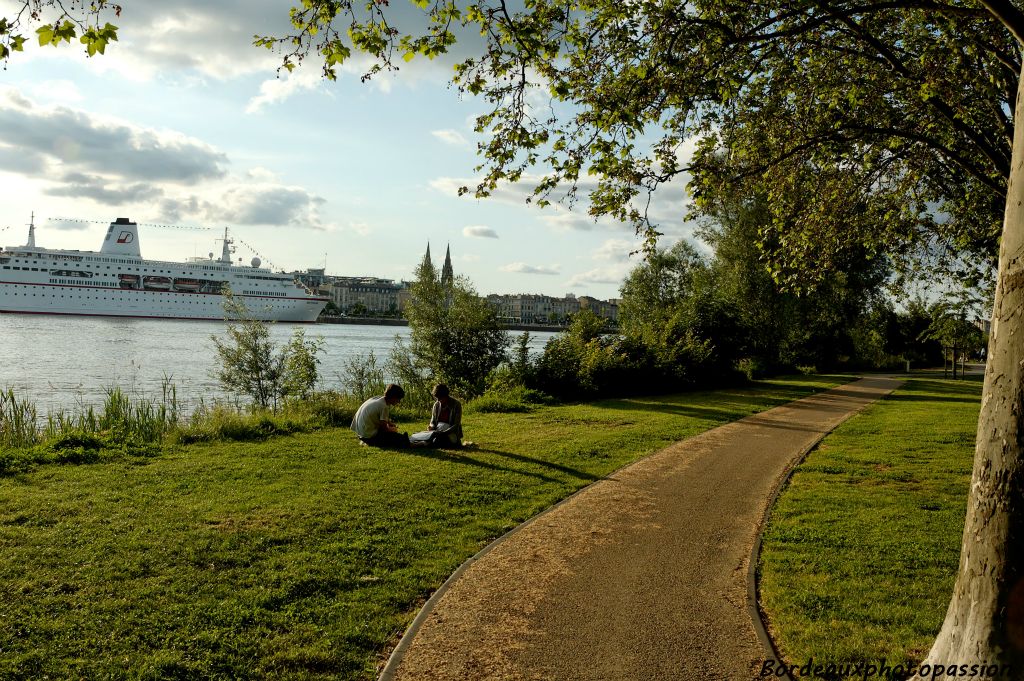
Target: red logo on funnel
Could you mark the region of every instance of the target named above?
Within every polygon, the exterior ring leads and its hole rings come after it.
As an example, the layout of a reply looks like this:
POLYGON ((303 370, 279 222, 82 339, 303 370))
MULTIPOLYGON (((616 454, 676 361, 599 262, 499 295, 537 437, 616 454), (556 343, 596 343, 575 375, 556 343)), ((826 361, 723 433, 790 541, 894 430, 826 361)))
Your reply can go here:
POLYGON ((123 231, 118 235, 117 243, 129 243, 133 241, 133 235, 131 232, 123 231))

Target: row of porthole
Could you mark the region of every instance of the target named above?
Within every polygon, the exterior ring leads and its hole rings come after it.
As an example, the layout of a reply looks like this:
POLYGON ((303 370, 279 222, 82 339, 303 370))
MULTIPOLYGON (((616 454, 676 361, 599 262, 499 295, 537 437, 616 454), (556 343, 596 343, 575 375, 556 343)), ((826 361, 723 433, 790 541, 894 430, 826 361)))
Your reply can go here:
MULTIPOLYGON (((140 268, 137 267, 128 271, 130 272, 150 272, 150 270, 146 268, 140 268)), ((152 273, 174 274, 169 270, 159 270, 153 269, 152 273)), ((13 262, 18 263, 23 262, 27 265, 31 262, 26 260, 14 259, 13 262)), ((31 261, 32 264, 36 265, 41 264, 37 261, 31 261)), ((188 273, 176 275, 177 276, 188 276, 188 273)), ((107 265, 105 269, 111 269, 111 265, 107 265)), ((14 267, 14 269, 30 269, 26 268, 14 267)), ((31 268, 31 271, 37 271, 37 268, 31 268)), ((117 270, 121 270, 121 267, 117 267, 117 270)), ((87 260, 92 261, 92 259, 88 259, 87 260)), ((44 269, 43 271, 48 271, 44 269)))
MULTIPOLYGON (((174 295, 194 295, 194 292, 185 292, 163 291, 148 289, 129 289, 135 291, 144 291, 148 294, 174 295)), ((77 282, 67 282, 68 285, 75 286, 79 288, 88 288, 105 287, 108 285, 101 282, 91 283, 86 286, 78 285, 77 282)), ((15 288, 37 288, 37 285, 29 284, 8 284, 6 285, 15 288)), ((254 295, 266 297, 274 294, 260 292, 253 292, 254 295)))
MULTIPOLYGON (((112 298, 96 296, 95 299, 98 300, 125 301, 124 297, 118 298, 112 298)), ((190 304, 196 304, 197 302, 206 303, 206 301, 190 298, 186 300, 190 304)), ((28 297, 29 293, 21 293, 15 292, 11 295, 18 296, 23 296, 28 297)), ((47 294, 40 294, 32 293, 31 297, 47 297, 47 294)), ((58 294, 52 294, 48 297, 56 298, 58 294)), ((83 296, 79 294, 80 295, 74 296, 81 300, 83 296)), ((61 294, 59 298, 65 298, 65 294, 61 294)), ((92 299, 92 296, 85 296, 86 299, 92 299)), ((66 297, 72 297, 70 294, 66 297)), ((29 288, 29 285, 24 287, 29 288)))

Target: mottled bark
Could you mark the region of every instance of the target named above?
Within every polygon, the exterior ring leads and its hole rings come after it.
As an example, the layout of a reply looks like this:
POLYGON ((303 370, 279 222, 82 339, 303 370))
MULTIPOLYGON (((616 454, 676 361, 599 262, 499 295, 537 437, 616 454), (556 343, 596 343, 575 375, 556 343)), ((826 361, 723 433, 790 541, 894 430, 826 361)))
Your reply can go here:
MULTIPOLYGON (((1024 469, 1022 450, 1024 443, 1024 259, 1024 125, 1016 125, 1014 135, 1013 152, 993 314, 975 456, 959 570, 953 594, 943 626, 926 662, 931 665, 997 665, 1013 667, 1012 675, 997 677, 1024 681, 1024 469)), ((1023 76, 1018 87, 1015 121, 1024 120, 1023 76)))

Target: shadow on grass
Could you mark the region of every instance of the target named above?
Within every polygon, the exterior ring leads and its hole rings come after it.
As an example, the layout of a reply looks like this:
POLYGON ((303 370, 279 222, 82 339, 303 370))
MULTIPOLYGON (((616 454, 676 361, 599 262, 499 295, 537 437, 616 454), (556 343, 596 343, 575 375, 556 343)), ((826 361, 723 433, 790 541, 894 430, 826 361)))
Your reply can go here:
POLYGON ((917 401, 924 402, 969 403, 977 403, 981 400, 980 396, 951 397, 947 396, 906 394, 892 395, 889 399, 895 402, 913 402, 917 401))
MULTIPOLYGON (((757 402, 752 395, 741 392, 720 395, 720 402, 726 402, 727 406, 716 406, 678 403, 674 401, 648 401, 648 399, 623 399, 602 401, 591 405, 599 409, 622 410, 636 410, 639 406, 647 411, 694 418, 716 422, 727 422, 741 418, 750 413, 757 402)), ((784 405, 812 408, 821 408, 820 402, 847 396, 864 396, 860 393, 838 390, 829 394, 804 390, 796 390, 782 389, 777 395, 764 399, 762 411, 784 405), (804 405, 795 402, 800 399, 814 396, 818 402, 804 405)), ((702 393, 693 393, 696 397, 702 393)))
POLYGON ((518 461, 525 464, 539 466, 564 473, 573 477, 593 482, 601 479, 601 476, 596 475, 575 469, 571 467, 536 458, 504 451, 493 449, 477 447, 474 451, 492 454, 518 461))
POLYGON ((435 460, 474 466, 489 470, 500 471, 528 476, 547 482, 563 484, 566 480, 541 473, 510 466, 503 466, 474 458, 471 453, 489 454, 506 458, 528 465, 537 466, 548 469, 550 473, 559 472, 576 478, 593 482, 601 477, 566 466, 531 457, 495 449, 476 447, 472 449, 451 449, 411 448, 392 451, 435 460))
MULTIPOLYGON (((646 411, 686 417, 714 422, 724 422, 734 420, 751 412, 743 409, 679 404, 670 402, 649 402, 622 400, 600 402, 591 406, 599 409, 620 410, 635 412, 640 405, 646 411)), ((785 402, 780 400, 780 404, 785 402)))

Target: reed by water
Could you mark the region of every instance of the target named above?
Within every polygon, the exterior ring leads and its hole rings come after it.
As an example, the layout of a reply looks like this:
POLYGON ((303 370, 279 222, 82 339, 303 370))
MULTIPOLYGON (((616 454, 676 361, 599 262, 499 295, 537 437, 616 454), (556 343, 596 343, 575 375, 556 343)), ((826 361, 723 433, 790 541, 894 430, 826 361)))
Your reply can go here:
POLYGON ((148 456, 157 452, 162 445, 217 440, 261 440, 271 436, 348 424, 360 403, 358 396, 330 391, 316 393, 307 399, 290 401, 276 412, 252 409, 239 404, 201 402, 187 417, 179 402, 177 387, 169 380, 165 380, 159 398, 131 397, 117 387, 107 389, 102 405, 84 405, 77 409, 62 409, 42 416, 32 400, 21 397, 11 387, 0 391, 0 475, 10 475, 29 470, 39 463, 86 463, 126 456, 148 456))

